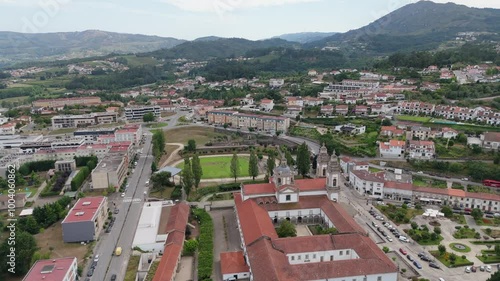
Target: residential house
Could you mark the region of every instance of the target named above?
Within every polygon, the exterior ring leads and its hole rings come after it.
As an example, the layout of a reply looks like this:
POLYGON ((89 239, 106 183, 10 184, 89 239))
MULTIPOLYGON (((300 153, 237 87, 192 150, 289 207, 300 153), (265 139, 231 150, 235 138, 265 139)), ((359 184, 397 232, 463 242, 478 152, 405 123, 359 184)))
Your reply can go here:
POLYGON ((404 132, 404 130, 400 129, 395 126, 382 126, 381 129, 380 135, 383 136, 394 137, 398 137, 403 136, 404 132))
POLYGON ((349 172, 349 180, 351 184, 352 188, 362 195, 367 195, 373 198, 383 198, 383 194, 384 180, 383 175, 374 174, 364 170, 354 170, 349 172))
POLYGON ((281 88, 285 83, 284 79, 270 79, 269 84, 270 87, 273 88, 281 88))
POLYGON ((81 279, 78 276, 78 263, 76 257, 66 257, 62 258, 41 260, 36 261, 23 279, 23 281, 43 281, 41 280, 50 281, 76 281, 81 279))
POLYGON ((320 114, 325 116, 329 116, 333 115, 334 107, 333 105, 323 105, 320 110, 320 114))
POLYGON ((63 241, 67 243, 78 242, 84 242, 97 240, 98 237, 103 228, 108 216, 108 202, 106 197, 101 196, 99 197, 87 197, 79 199, 62 222, 63 241))
POLYGON ((482 143, 482 147, 488 149, 493 149, 497 150, 500 149, 500 132, 487 132, 482 135, 481 136, 482 143))
POLYGON ((435 158, 435 146, 434 142, 430 141, 418 140, 419 141, 410 140, 408 144, 407 152, 410 159, 431 159, 435 158))
POLYGON ((336 109, 335 107, 336 113, 338 115, 348 115, 349 111, 349 109, 348 105, 336 105, 336 109))
POLYGON ((366 106, 361 105, 357 105, 356 107, 355 105, 354 111, 356 115, 364 116, 368 115, 368 107, 366 106))
POLYGON ((344 124, 346 125, 339 125, 334 127, 334 131, 340 133, 342 133, 352 135, 357 135, 364 134, 366 131, 366 126, 360 125, 348 124, 344 124))
POLYGON ((267 99, 262 99, 260 105, 261 110, 268 112, 272 111, 275 105, 273 100, 267 99))
POLYGON ((434 138, 435 137, 434 133, 430 127, 413 126, 410 131, 410 135, 408 139, 427 140, 430 138, 434 138))
POLYGON ((391 140, 388 142, 380 142, 379 145, 379 151, 380 157, 385 158, 404 158, 405 148, 406 145, 404 141, 395 140, 391 140))
POLYGON ((448 127, 444 127, 438 132, 436 132, 435 136, 443 138, 448 139, 454 138, 458 136, 458 131, 457 131, 453 129, 448 127))

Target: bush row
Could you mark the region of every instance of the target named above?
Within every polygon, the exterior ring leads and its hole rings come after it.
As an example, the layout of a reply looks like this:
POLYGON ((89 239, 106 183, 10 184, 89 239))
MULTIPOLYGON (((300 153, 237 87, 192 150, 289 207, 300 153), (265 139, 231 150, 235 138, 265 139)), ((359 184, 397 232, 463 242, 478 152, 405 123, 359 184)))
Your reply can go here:
POLYGON ((213 245, 214 233, 213 224, 212 220, 210 216, 205 210, 201 209, 194 209, 193 214, 199 222, 200 235, 199 236, 199 244, 198 267, 198 277, 200 281, 205 281, 210 280, 212 274, 213 258, 213 245))

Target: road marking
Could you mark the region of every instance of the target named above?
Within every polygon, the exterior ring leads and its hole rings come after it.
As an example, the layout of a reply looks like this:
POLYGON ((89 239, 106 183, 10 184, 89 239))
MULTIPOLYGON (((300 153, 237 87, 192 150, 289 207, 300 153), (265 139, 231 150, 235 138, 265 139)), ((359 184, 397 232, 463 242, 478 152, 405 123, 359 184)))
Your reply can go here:
POLYGON ((129 198, 124 198, 123 201, 124 203, 128 203, 132 202, 133 203, 142 202, 142 199, 138 198, 134 198, 128 197, 129 198))

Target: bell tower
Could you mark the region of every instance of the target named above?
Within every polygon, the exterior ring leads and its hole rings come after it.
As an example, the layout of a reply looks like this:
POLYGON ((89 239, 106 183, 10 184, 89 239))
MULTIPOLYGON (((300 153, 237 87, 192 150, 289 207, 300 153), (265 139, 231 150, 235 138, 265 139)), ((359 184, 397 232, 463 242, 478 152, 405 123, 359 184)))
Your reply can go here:
POLYGON ((329 157, 327 149, 325 145, 323 143, 323 145, 320 149, 316 162, 317 163, 316 168, 316 176, 321 178, 322 177, 326 177, 326 173, 328 166, 329 161, 329 157))
POLYGON ((329 199, 333 201, 338 201, 339 199, 340 187, 340 175, 341 171, 338 158, 335 153, 335 151, 333 151, 333 152, 327 167, 326 172, 327 184, 326 182, 328 194, 329 199))

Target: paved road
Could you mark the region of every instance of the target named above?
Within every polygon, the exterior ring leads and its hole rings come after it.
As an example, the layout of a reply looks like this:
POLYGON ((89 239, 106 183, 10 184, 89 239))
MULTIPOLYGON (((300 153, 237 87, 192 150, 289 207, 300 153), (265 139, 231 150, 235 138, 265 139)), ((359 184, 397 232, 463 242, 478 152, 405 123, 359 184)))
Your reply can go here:
MULTIPOLYGON (((145 182, 150 178, 150 168, 153 158, 151 154, 151 134, 146 134, 144 149, 144 153, 139 157, 137 166, 135 171, 129 179, 130 186, 126 192, 125 198, 120 198, 118 204, 120 211, 116 218, 114 226, 109 234, 102 234, 100 239, 94 249, 94 254, 99 254, 99 261, 91 280, 96 280, 101 281, 106 280, 110 280, 112 274, 117 274, 117 280, 124 280, 125 271, 131 251, 131 246, 142 208, 141 202, 144 200, 144 191, 148 191, 145 182), (114 251, 117 246, 122 247, 122 256, 113 256, 114 251)), ((82 274, 87 274, 87 271, 82 274)))

